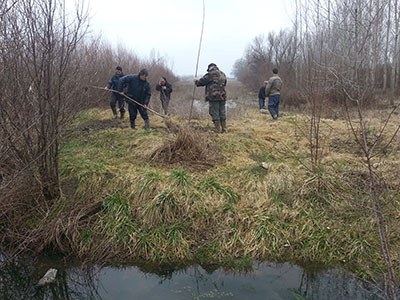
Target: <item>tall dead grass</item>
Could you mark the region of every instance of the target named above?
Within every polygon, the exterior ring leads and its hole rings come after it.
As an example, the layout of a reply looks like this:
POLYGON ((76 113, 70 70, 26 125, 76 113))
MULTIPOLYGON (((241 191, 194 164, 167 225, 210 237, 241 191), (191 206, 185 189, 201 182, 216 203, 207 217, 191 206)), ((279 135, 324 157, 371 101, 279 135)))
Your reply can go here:
POLYGON ((177 133, 171 137, 167 138, 162 145, 158 146, 148 155, 149 159, 152 163, 163 164, 180 164, 190 168, 203 169, 211 168, 217 164, 217 162, 222 160, 222 158, 218 153, 218 149, 209 142, 210 134, 202 132, 193 128, 188 125, 180 125, 178 128, 177 133))

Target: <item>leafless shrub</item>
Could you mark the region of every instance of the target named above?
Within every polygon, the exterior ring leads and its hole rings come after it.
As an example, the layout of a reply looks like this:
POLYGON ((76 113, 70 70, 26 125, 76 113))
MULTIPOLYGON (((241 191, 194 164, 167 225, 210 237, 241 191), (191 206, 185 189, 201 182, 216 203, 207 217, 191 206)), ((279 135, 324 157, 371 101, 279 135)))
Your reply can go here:
POLYGON ((3 178, 0 192, 6 190, 17 176, 25 172, 29 172, 35 185, 40 185, 44 199, 49 200, 59 197, 58 162, 58 155, 59 133, 78 106, 81 83, 74 75, 79 69, 76 53, 77 48, 85 34, 86 26, 86 16, 83 6, 76 6, 77 18, 71 20, 66 12, 57 1, 51 0, 46 1, 26 0, 16 4, 4 19, 4 25, 1 29, 1 43, 2 49, 1 58, 5 68, 1 75, 2 87, 0 106, 0 135, 4 141, 0 160, 15 167, 13 174, 3 178), (13 85, 8 81, 13 77, 13 85))
POLYGON ((1 228, 0 241, 19 251, 35 248, 39 250, 49 246, 54 246, 63 249, 75 243, 81 221, 93 212, 90 207, 87 215, 84 206, 78 209, 75 216, 59 215, 58 201, 64 192, 60 185, 58 167, 60 138, 67 128, 76 113, 83 109, 109 103, 109 95, 99 90, 88 90, 88 85, 105 86, 117 65, 121 65, 126 73, 136 73, 143 67, 149 68, 152 75, 151 80, 158 81, 161 75, 166 76, 173 82, 176 78, 168 68, 166 58, 151 56, 148 60, 140 58, 122 47, 113 48, 99 37, 89 37, 87 31, 88 27, 87 8, 83 2, 77 2, 73 11, 67 11, 60 0, 24 0, 22 1, 0 1, 0 195, 0 224, 1 228), (46 222, 56 230, 35 231, 36 222, 46 222), (59 216, 58 220, 48 220, 49 216, 59 216))

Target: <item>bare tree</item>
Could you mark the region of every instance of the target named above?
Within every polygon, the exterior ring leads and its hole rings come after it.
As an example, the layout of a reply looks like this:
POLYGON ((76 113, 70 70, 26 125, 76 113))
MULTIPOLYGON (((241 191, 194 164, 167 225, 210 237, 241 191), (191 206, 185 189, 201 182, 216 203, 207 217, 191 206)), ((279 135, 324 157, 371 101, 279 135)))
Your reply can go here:
POLYGON ((76 52, 86 32, 87 26, 87 16, 83 4, 78 4, 72 18, 64 6, 63 1, 53 0, 40 1, 36 0, 24 0, 19 2, 10 10, 1 33, 2 51, 1 58, 5 69, 2 75, 3 82, 0 105, 0 132, 6 143, 5 150, 2 154, 8 162, 12 161, 16 171, 8 177, 0 187, 2 191, 9 187, 14 179, 26 171, 30 173, 36 185, 40 186, 41 192, 45 199, 49 200, 57 198, 60 194, 58 173, 59 139, 63 126, 77 109, 80 98, 82 85, 76 75, 79 70, 79 58, 76 52), (14 77, 12 84, 8 81, 14 77))
POLYGON ((399 64, 400 56, 399 42, 400 26, 400 16, 398 0, 393 0, 393 8, 392 10, 394 14, 393 19, 394 28, 393 29, 391 25, 391 31, 393 38, 393 43, 392 41, 393 46, 392 57, 391 79, 392 83, 391 82, 391 87, 393 91, 397 90, 399 86, 399 76, 400 62, 399 64))
MULTIPOLYGON (((380 251, 386 267, 385 277, 389 288, 387 296, 396 300, 396 281, 392 254, 388 237, 390 230, 387 216, 384 212, 390 201, 376 191, 382 190, 381 183, 385 175, 377 172, 372 166, 377 157, 383 160, 385 147, 379 144, 385 139, 388 145, 393 142, 399 131, 399 127, 393 132, 389 132, 387 125, 394 111, 388 113, 382 119, 382 125, 378 135, 370 137, 371 129, 365 115, 365 109, 380 101, 384 103, 383 95, 385 91, 398 91, 399 55, 399 13, 398 0, 354 0, 297 0, 292 30, 282 34, 269 34, 267 41, 262 44, 265 54, 271 46, 273 55, 263 57, 265 64, 276 64, 280 67, 287 91, 282 97, 282 103, 292 101, 286 94, 296 94, 296 101, 306 103, 304 111, 306 116, 306 123, 301 125, 301 133, 308 139, 311 167, 307 166, 318 177, 322 177, 319 162, 323 153, 323 136, 321 136, 322 116, 338 116, 346 120, 351 134, 358 145, 354 150, 354 155, 358 156, 362 155, 363 166, 368 175, 367 188, 356 192, 361 199, 368 194, 368 201, 358 205, 375 217, 380 244, 380 251)), ((242 59, 237 62, 237 73, 252 75, 238 78, 249 86, 257 76, 264 76, 263 72, 251 67, 251 61, 260 56, 254 40, 242 59)), ((394 101, 391 97, 391 105, 396 108, 394 101)))

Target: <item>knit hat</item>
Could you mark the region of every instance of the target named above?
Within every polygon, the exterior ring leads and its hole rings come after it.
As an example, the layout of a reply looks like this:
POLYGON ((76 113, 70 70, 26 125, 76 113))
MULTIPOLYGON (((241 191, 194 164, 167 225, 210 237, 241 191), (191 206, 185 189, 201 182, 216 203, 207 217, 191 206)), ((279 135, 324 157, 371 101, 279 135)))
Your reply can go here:
POLYGON ((207 68, 207 71, 209 71, 211 67, 216 66, 214 67, 218 66, 214 63, 210 63, 207 68))
POLYGON ((142 75, 148 76, 148 70, 144 68, 145 69, 141 69, 139 73, 139 76, 142 75))

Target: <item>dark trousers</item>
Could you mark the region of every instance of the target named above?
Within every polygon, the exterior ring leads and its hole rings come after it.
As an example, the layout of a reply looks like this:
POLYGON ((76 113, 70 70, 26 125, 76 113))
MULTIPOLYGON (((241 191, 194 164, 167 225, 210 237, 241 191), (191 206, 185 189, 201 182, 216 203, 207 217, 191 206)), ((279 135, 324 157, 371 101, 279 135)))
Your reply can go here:
POLYGON ((274 119, 278 117, 279 115, 279 111, 280 95, 272 95, 274 96, 269 96, 268 103, 268 109, 271 115, 274 119))
POLYGON ((259 98, 259 109, 265 109, 265 98, 259 98))
POLYGON ((133 102, 129 101, 127 101, 128 105, 129 116, 131 127, 134 127, 135 125, 135 120, 137 116, 137 114, 138 110, 143 120, 145 120, 145 121, 149 119, 148 116, 147 110, 141 106, 140 106, 133 102))
POLYGON ((165 96, 160 98, 162 106, 163 109, 165 114, 168 114, 168 110, 170 98, 165 96))
POLYGON ((209 113, 212 118, 212 121, 222 121, 226 120, 226 110, 225 105, 226 107, 226 101, 209 101, 209 113))
POLYGON ((118 102, 118 106, 120 113, 124 113, 125 111, 125 102, 124 97, 123 97, 120 95, 116 95, 113 93, 112 92, 110 102, 110 106, 113 111, 116 109, 116 105, 118 102))

